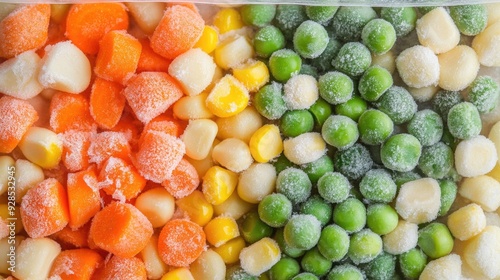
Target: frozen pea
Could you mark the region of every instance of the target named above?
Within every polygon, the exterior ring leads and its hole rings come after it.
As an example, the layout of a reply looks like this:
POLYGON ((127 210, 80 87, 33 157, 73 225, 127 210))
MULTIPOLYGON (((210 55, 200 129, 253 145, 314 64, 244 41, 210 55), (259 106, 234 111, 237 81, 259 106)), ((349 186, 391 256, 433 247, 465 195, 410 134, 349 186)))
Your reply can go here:
POLYGON ((318 99, 309 109, 309 110, 312 114, 314 118, 315 124, 316 127, 319 128, 323 125, 326 120, 332 113, 332 109, 329 103, 324 100, 325 99, 319 98, 318 99))
POLYGON ((380 14, 382 18, 392 24, 395 30, 396 36, 401 37, 405 36, 415 29, 417 18, 417 14, 415 8, 411 7, 383 7, 380 14))
POLYGON ((281 82, 285 82, 293 76, 299 73, 302 63, 300 56, 292 50, 288 49, 281 49, 272 53, 269 59, 269 69, 272 75, 277 81, 281 82))
POLYGON ((494 110, 498 104, 500 93, 500 86, 492 77, 488 76, 478 76, 472 83, 469 87, 467 91, 467 95, 468 101, 475 105, 480 113, 488 113, 494 110))
POLYGON ((284 228, 283 227, 276 229, 274 237, 274 239, 278 244, 280 248, 281 252, 282 252, 286 255, 293 258, 297 258, 301 256, 305 253, 305 251, 300 249, 289 246, 285 241, 284 236, 284 228))
POLYGON ((418 166, 424 175, 436 179, 442 179, 447 176, 454 165, 454 155, 452 149, 441 141, 436 144, 429 146, 423 148, 421 156, 419 160, 418 166))
POLYGON ((330 270, 332 266, 332 262, 324 257, 319 251, 316 247, 305 253, 301 260, 301 266, 304 271, 312 273, 317 276, 321 277, 327 274, 330 270))
POLYGON ((439 90, 435 95, 432 101, 432 106, 433 110, 439 114, 446 123, 449 110, 455 105, 463 101, 460 92, 455 91, 439 90))
POLYGON ((334 203, 339 203, 345 200, 349 195, 351 185, 346 177, 340 173, 336 172, 327 172, 318 180, 317 185, 318 192, 322 198, 329 202, 334 203))
POLYGON ((274 19, 276 12, 276 5, 266 5, 258 4, 260 5, 252 4, 248 4, 241 6, 240 11, 241 17, 244 23, 258 27, 262 27, 268 25, 274 19))
POLYGON ((425 267, 427 263, 427 257, 421 249, 417 248, 414 248, 398 256, 399 264, 401 271, 406 278, 413 279, 418 279, 418 278, 425 267))
POLYGON ((255 35, 253 40, 253 44, 255 51, 258 56, 266 58, 270 56, 274 52, 285 47, 285 38, 282 32, 276 27, 272 25, 267 25, 257 31, 255 35))
POLYGON ((273 228, 268 225, 261 220, 257 211, 251 211, 244 216, 241 223, 240 230, 241 234, 245 241, 249 243, 253 243, 265 237, 270 237, 273 232, 273 228))
POLYGON ((319 56, 326 48, 329 41, 329 37, 327 32, 323 25, 311 20, 306 20, 297 27, 294 34, 293 39, 294 50, 304 58, 315 58, 319 56))
POLYGON ((286 158, 286 156, 282 153, 272 163, 276 170, 277 175, 278 174, 282 171, 288 168, 293 167, 297 167, 296 165, 286 158))
POLYGON ((409 122, 407 127, 408 133, 409 133, 417 138, 423 146, 428 146, 436 144, 440 140, 443 135, 443 129, 444 127, 442 119, 439 114, 430 109, 425 109, 415 113, 414 117, 409 122))
POLYGON ((324 123, 321 130, 321 134, 326 143, 340 150, 344 150, 352 146, 357 141, 359 137, 359 133, 357 123, 351 119, 345 116, 339 115, 331 115, 324 123))
POLYGON ((348 252, 348 256, 355 264, 366 263, 371 261, 377 257, 382 251, 383 243, 381 237, 369 229, 364 229, 355 233, 350 237, 350 243, 348 252))
POLYGON ((297 275, 300 271, 300 265, 297 260, 294 259, 289 257, 282 257, 275 265, 271 267, 268 273, 270 280, 287 280, 297 275))
POLYGON ((383 54, 390 50, 393 46, 396 41, 396 33, 395 29, 392 24, 384 19, 377 18, 373 19, 366 24, 362 30, 362 34, 361 35, 363 44, 365 44, 372 53, 378 55, 383 54))
POLYGON ((258 278, 257 276, 253 276, 249 274, 239 265, 235 265, 227 269, 226 274, 226 280, 258 280, 258 278))
POLYGON ((315 66, 313 66, 309 64, 302 64, 299 73, 300 74, 308 75, 313 77, 317 79, 319 77, 318 72, 315 66))
POLYGON ((420 6, 422 7, 417 7, 418 12, 422 15, 424 15, 433 10, 438 7, 436 6, 420 6))
POLYGON ((333 66, 332 66, 331 62, 337 55, 342 45, 339 41, 330 36, 329 39, 328 43, 324 51, 317 57, 310 60, 312 65, 316 67, 320 72, 326 72, 332 69, 333 66))
POLYGON ((293 205, 303 202, 311 195, 312 184, 306 173, 302 170, 297 168, 292 167, 284 170, 279 173, 276 180, 276 191, 284 195, 291 201, 293 205))
POLYGON ((362 269, 368 279, 377 280, 391 280, 395 277, 396 271, 396 260, 397 260, 396 256, 390 254, 383 251, 376 258, 366 264, 362 265, 362 269))
POLYGON ((379 98, 376 104, 379 110, 383 111, 385 113, 393 120, 394 124, 402 124, 407 122, 411 120, 417 111, 417 105, 415 101, 409 92, 405 88, 397 86, 392 86, 379 98))
POLYGON ((259 217, 263 222, 272 227, 281 227, 285 225, 287 221, 290 217, 292 213, 292 203, 284 194, 275 193, 266 196, 260 201, 258 207, 258 211, 259 217))
POLYGON ((360 191, 364 198, 372 202, 383 202, 387 203, 391 202, 394 198, 397 191, 397 187, 389 173, 383 169, 372 169, 365 174, 359 183, 359 187, 360 191))
POLYGON ((307 272, 303 272, 290 279, 293 280, 319 280, 319 278, 315 275, 311 273, 307 272))
POLYGON ((354 89, 354 85, 352 79, 348 76, 340 72, 334 71, 330 71, 319 77, 318 82, 318 86, 319 94, 324 100, 333 105, 343 103, 351 99, 354 89))
POLYGON ((369 7, 358 6, 356 7, 344 6, 339 8, 337 12, 333 18, 331 24, 333 33, 341 40, 345 42, 359 41, 361 39, 361 35, 363 27, 371 20, 377 17, 376 11, 369 7))
POLYGON ((314 127, 314 120, 312 114, 307 110, 292 110, 284 113, 280 121, 280 125, 279 127, 282 134, 287 137, 295 137, 301 134, 312 131, 314 127))
POLYGON ((438 216, 443 216, 447 214, 452 205, 455 200, 457 193, 457 189, 458 189, 457 185, 454 181, 450 180, 441 180, 440 179, 439 184, 441 191, 441 204, 440 209, 438 213, 438 216))
POLYGON ((358 124, 361 142, 370 145, 378 145, 383 143, 393 132, 394 128, 394 124, 391 118, 385 113, 379 110, 375 109, 368 109, 359 117, 358 124))
POLYGON ((342 151, 337 151, 334 156, 333 160, 334 164, 334 169, 339 172, 345 176, 349 179, 356 180, 362 177, 367 171, 371 169, 373 164, 373 160, 371 159, 370 154, 366 147, 358 143, 342 151))
POLYGON ((455 150, 460 141, 460 139, 455 138, 449 131, 447 125, 445 125, 443 131, 443 135, 441 139, 441 141, 447 145, 453 149, 451 150, 455 150))
POLYGON ((370 155, 373 161, 374 161, 374 165, 382 166, 381 158, 380 157, 380 153, 381 145, 368 145, 367 147, 370 153, 370 155))
POLYGON ((434 222, 429 224, 423 228, 419 230, 418 245, 426 255, 434 259, 442 257, 448 255, 452 251, 454 244, 454 240, 447 226, 444 224, 438 222, 434 222))
POLYGON ((327 25, 331 20, 333 18, 339 7, 337 6, 306 6, 306 13, 309 18, 310 19, 323 25, 327 25))
POLYGON ((421 175, 414 171, 401 172, 395 171, 394 171, 392 175, 392 177, 398 188, 398 189, 405 183, 416 180, 421 178, 421 175))
POLYGON ((291 39, 294 33, 296 28, 303 22, 308 19, 307 15, 305 11, 305 6, 301 5, 278 5, 276 10, 275 21, 276 25, 283 33, 287 38, 291 39))
POLYGON ((359 117, 367 110, 368 106, 367 102, 364 99, 357 95, 356 95, 344 103, 339 104, 335 105, 335 113, 339 115, 343 115, 348 117, 354 120, 354 121, 358 121, 359 117))
POLYGON ((261 115, 270 120, 275 120, 280 118, 286 112, 287 108, 285 102, 283 98, 283 88, 282 84, 275 82, 266 85, 259 89, 257 93, 254 94, 253 104, 256 109, 261 115))
POLYGON ((387 204, 370 204, 367 209, 367 224, 370 229, 374 232, 380 235, 384 235, 388 233, 395 229, 398 224, 399 218, 397 213, 394 208, 387 204))
POLYGON ((486 28, 488 19, 488 14, 486 6, 481 4, 465 5, 449 6, 449 13, 455 24, 461 33, 468 36, 474 36, 478 34, 486 28))
POLYGON ((331 219, 332 215, 333 209, 332 205, 320 197, 318 196, 313 196, 300 205, 300 214, 309 214, 315 216, 320 222, 322 227, 329 223, 331 219))
POLYGON ((338 225, 350 233, 359 231, 365 226, 366 222, 366 209, 364 204, 359 200, 355 198, 349 198, 335 206, 333 214, 333 221, 338 225))
POLYGON ((349 237, 347 233, 344 229, 334 223, 323 228, 320 238, 318 242, 317 247, 320 253, 327 259, 332 262, 336 262, 342 260, 347 254, 349 247, 349 237))
POLYGON ((385 167, 389 169, 394 171, 405 172, 410 171, 415 168, 418 164, 419 159, 421 155, 422 148, 420 143, 417 138, 416 138, 410 134, 402 133, 390 137, 382 146, 381 151, 381 159, 385 167))
POLYGON ((354 266, 350 264, 342 264, 334 267, 332 269, 329 273, 326 278, 328 280, 364 280, 365 278, 361 270, 355 266, 354 266))
POLYGON ((371 64, 371 54, 369 49, 360 42, 348 42, 342 46, 338 53, 336 58, 331 62, 335 69, 348 75, 352 77, 357 77, 364 73, 364 72, 371 64))
POLYGON ((374 65, 376 66, 372 66, 365 71, 361 77, 358 84, 358 89, 361 96, 366 100, 372 102, 379 100, 384 93, 393 85, 393 81, 391 73, 386 69, 380 66, 374 65))
POLYGON ((478 135, 482 128, 482 122, 479 113, 477 109, 472 103, 468 102, 462 102, 455 105, 449 110, 448 115, 447 125, 450 133, 456 138, 461 139, 469 139, 478 135))
POLYGON ((313 215, 297 214, 289 219, 284 228, 284 238, 286 243, 291 247, 303 250, 308 250, 312 248, 317 244, 321 234, 321 223, 313 215))
POLYGON ((312 162, 301 165, 301 169, 306 173, 313 184, 316 184, 321 177, 326 173, 328 172, 332 172, 334 169, 333 162, 331 158, 327 155, 325 154, 317 160, 312 162))

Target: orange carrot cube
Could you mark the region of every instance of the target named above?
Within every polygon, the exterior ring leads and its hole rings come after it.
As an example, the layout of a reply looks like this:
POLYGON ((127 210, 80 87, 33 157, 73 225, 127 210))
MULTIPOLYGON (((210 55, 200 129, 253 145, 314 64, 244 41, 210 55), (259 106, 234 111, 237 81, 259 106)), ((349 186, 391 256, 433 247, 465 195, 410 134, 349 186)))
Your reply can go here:
POLYGON ((90 280, 97 267, 102 263, 103 259, 99 253, 89 249, 75 249, 63 251, 57 256, 52 265, 49 276, 50 279, 73 280, 90 280))
POLYGON ((105 161, 111 156, 116 157, 127 160, 130 158, 131 149, 128 141, 124 133, 109 131, 105 131, 92 136, 90 144, 88 151, 89 158, 89 162, 98 164, 99 165, 105 161))
POLYGON ((100 266, 95 273, 92 279, 107 280, 125 279, 128 280, 147 280, 147 275, 146 268, 144 263, 140 258, 134 257, 127 258, 114 255, 105 264, 100 266))
POLYGON ((142 50, 137 67, 137 73, 149 71, 167 72, 171 61, 167 59, 154 52, 150 45, 150 41, 147 39, 140 39, 139 41, 142 46, 142 50))
POLYGON ((50 127, 54 132, 59 133, 70 130, 91 131, 94 127, 94 121, 90 113, 88 100, 81 94, 74 94, 59 92, 52 97, 49 110, 50 112, 50 127))
POLYGON ((136 197, 144 188, 146 184, 146 180, 141 176, 134 166, 119 158, 111 157, 104 162, 99 174, 99 185, 107 194, 112 196, 115 199, 125 201, 136 197))
POLYGON ((111 129, 119 122, 126 102, 125 98, 121 93, 123 87, 121 84, 105 80, 106 79, 96 78, 92 87, 90 98, 90 112, 92 117, 99 126, 105 129, 111 129))
POLYGON ((34 107, 26 101, 7 96, 2 96, 0 100, 0 153, 9 153, 13 151, 29 128, 38 120, 38 114, 34 107))
POLYGON ((197 189, 200 183, 200 180, 197 171, 191 163, 185 159, 182 159, 173 171, 171 177, 165 181, 162 182, 162 186, 173 196, 177 199, 187 196, 197 189))
POLYGON ((89 169, 75 173, 68 173, 67 185, 68 201, 70 219, 69 220, 69 227, 73 229, 77 229, 84 225, 101 209, 101 205, 97 177, 93 168, 89 168, 89 169))
POLYGON ((87 131, 69 130, 59 135, 62 140, 63 144, 63 148, 62 161, 65 167, 71 172, 76 172, 85 169, 89 166, 89 161, 88 150, 90 145, 90 141, 92 133, 87 131))

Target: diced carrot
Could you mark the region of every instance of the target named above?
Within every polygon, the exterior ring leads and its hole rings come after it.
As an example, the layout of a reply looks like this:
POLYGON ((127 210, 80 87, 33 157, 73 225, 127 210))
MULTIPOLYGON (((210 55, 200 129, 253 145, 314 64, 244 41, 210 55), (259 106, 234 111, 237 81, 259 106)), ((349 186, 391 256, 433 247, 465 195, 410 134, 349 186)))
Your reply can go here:
POLYGON ((45 237, 63 229, 69 223, 69 215, 66 189, 55 178, 48 178, 29 190, 23 198, 21 205, 21 216, 24 227, 28 235, 33 238, 45 237))
POLYGON ((142 50, 137 67, 137 73, 149 71, 167 72, 171 61, 165 58, 154 52, 150 45, 150 41, 146 38, 139 40, 142 46, 142 50))
POLYGON ((134 166, 119 158, 111 157, 106 161, 104 163, 99 174, 99 186, 109 195, 118 200, 129 200, 136 197, 144 188, 146 184, 146 180, 141 176, 134 166))
POLYGON ((105 129, 111 129, 119 122, 126 102, 125 98, 121 93, 123 87, 121 84, 105 80, 100 78, 96 78, 93 84, 90 97, 90 114, 99 126, 105 129))
POLYGON ((97 55, 95 70, 96 75, 104 79, 122 84, 132 77, 136 70, 141 53, 142 45, 138 40, 123 30, 117 30, 106 33, 101 41, 99 51, 97 55))
POLYGON ((167 114, 163 114, 155 118, 145 125, 138 142, 140 145, 144 136, 151 131, 156 131, 165 133, 177 137, 181 136, 185 128, 186 124, 185 124, 179 120, 175 119, 167 114))
POLYGON ((64 227, 63 229, 51 235, 51 238, 61 244, 63 248, 82 248, 89 247, 88 243, 88 239, 90 226, 90 222, 75 230, 72 229, 68 226, 64 227))
POLYGON ((120 279, 127 280, 147 280, 147 275, 146 268, 144 262, 140 259, 136 257, 125 258, 120 256, 114 255, 109 260, 99 267, 92 278, 92 279, 107 280, 116 280, 120 279))
POLYGON ((188 266, 198 258, 201 253, 205 250, 206 242, 206 237, 202 227, 195 223, 184 219, 175 219, 167 222, 161 231, 158 240, 158 251, 161 259, 168 265, 178 267, 184 267, 188 266))
POLYGON ((162 132, 150 131, 143 138, 136 156, 135 165, 143 177, 156 183, 160 183, 171 177, 173 171, 185 154, 185 144, 178 138, 162 132))
POLYGON ((90 113, 88 100, 82 94, 73 94, 61 92, 57 92, 52 98, 50 105, 50 127, 54 132, 59 133, 70 130, 91 131, 94 126, 94 121, 90 113))
POLYGON ((38 114, 34 107, 26 101, 7 96, 2 96, 0 100, 0 153, 9 153, 13 151, 29 128, 38 120, 38 114))
POLYGON ((131 149, 125 134, 124 133, 109 131, 105 131, 92 136, 88 152, 89 158, 89 162, 93 163, 97 163, 99 168, 102 163, 112 156, 127 160, 130 158, 131 149))
POLYGON ((75 173, 68 173, 67 185, 68 201, 70 219, 69 220, 69 227, 73 229, 78 229, 89 221, 99 211, 101 207, 98 184, 97 177, 94 168, 89 168, 89 169, 75 173))
POLYGON ((171 3, 167 3, 167 7, 170 7, 178 5, 183 6, 190 9, 195 12, 198 13, 200 12, 194 3, 190 3, 186 2, 187 3, 179 2, 169 2, 171 3))
POLYGON ((66 36, 79 48, 85 53, 90 54, 97 54, 99 50, 99 42, 106 33, 113 30, 128 30, 129 20, 126 8, 122 3, 89 3, 87 4, 76 4, 72 6, 67 16, 66 23, 66 36))
POLYGON ((57 256, 52 265, 49 275, 49 279, 74 280, 90 280, 96 269, 103 262, 103 257, 95 251, 88 249, 75 249, 71 250, 67 250, 63 251, 57 256))
POLYGON ((162 186, 173 196, 177 199, 187 196, 193 192, 199 185, 200 181, 198 174, 194 166, 185 159, 182 159, 177 166, 173 171, 171 177, 165 181, 162 182, 162 186))
POLYGON ((189 8, 179 5, 174 5, 174 6, 167 8, 162 19, 156 28, 151 38, 151 48, 157 53, 168 59, 172 59, 192 48, 202 34, 204 27, 204 20, 200 15, 189 8))
POLYGON ((89 162, 88 151, 90 144, 90 140, 92 133, 87 131, 69 130, 59 135, 60 135, 63 143, 63 148, 62 161, 65 167, 71 172, 76 172, 85 169, 89 166, 89 162))
POLYGON ((145 124, 166 111, 170 106, 183 96, 183 91, 177 82, 169 75, 163 72, 143 72, 130 79, 123 93, 128 103, 138 119, 145 124))
POLYGON ((0 57, 10 58, 28 50, 32 50, 37 49, 43 46, 47 40, 48 36, 48 30, 50 19, 50 5, 46 4, 36 4, 34 5, 25 5, 21 6, 12 12, 0 22, 0 57))
POLYGON ((112 202, 95 215, 92 221, 90 232, 90 237, 97 246, 115 255, 126 258, 133 257, 138 253, 146 246, 149 239, 153 233, 153 228, 151 222, 133 205, 126 203, 112 202))

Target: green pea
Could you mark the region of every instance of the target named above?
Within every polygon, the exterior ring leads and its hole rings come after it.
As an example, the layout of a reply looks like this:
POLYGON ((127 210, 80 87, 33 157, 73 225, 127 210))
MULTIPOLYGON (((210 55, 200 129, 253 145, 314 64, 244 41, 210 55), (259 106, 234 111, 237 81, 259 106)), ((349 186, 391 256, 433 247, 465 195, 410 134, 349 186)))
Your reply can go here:
POLYGON ((366 222, 366 209, 364 204, 359 200, 355 198, 347 198, 346 200, 336 205, 333 212, 333 221, 338 225, 350 233, 359 231, 365 226, 366 222))
POLYGON ((480 113, 488 113, 494 110, 497 106, 500 95, 500 86, 492 77, 488 76, 480 76, 475 79, 468 88, 467 93, 468 100, 475 105, 480 113))
POLYGON ((452 250, 454 245, 454 241, 452 236, 447 226, 441 223, 437 222, 433 222, 423 228, 419 230, 418 245, 423 251, 426 255, 434 259, 442 257, 448 255, 452 250))
POLYGON ((275 21, 276 26, 282 31, 286 38, 290 39, 292 38, 296 28, 303 22, 308 19, 307 15, 305 11, 305 6, 301 5, 278 5, 276 10, 275 21))
POLYGON ((393 179, 393 180, 396 184, 399 190, 402 184, 422 178, 421 177, 421 175, 416 172, 413 171, 401 172, 394 171, 392 175, 393 179))
POLYGON ((414 248, 400 255, 399 256, 399 264, 401 271, 406 278, 414 279, 418 279, 418 278, 425 267, 427 263, 427 257, 422 250, 418 248, 414 248))
POLYGON ((316 127, 319 128, 323 125, 326 120, 332 113, 332 109, 329 103, 324 100, 320 97, 309 109, 314 118, 315 124, 316 127))
POLYGON ((274 162, 272 162, 272 163, 276 170, 277 175, 278 174, 282 171, 288 168, 293 167, 297 167, 295 164, 288 160, 284 154, 282 153, 281 155, 276 158, 274 162))
POLYGON ((250 275, 251 274, 246 273, 240 265, 236 265, 227 269, 226 274, 226 280, 258 280, 258 277, 250 275))
POLYGON ((307 15, 310 19, 323 25, 327 25, 331 20, 334 16, 338 9, 338 6, 306 6, 306 13, 307 15))
POLYGON ((275 16, 276 12, 276 5, 266 5, 258 4, 260 5, 252 4, 248 4, 241 6, 240 11, 241 17, 244 23, 258 27, 262 27, 268 25, 272 21, 275 16))
POLYGON ((441 180, 440 179, 439 184, 441 191, 441 204, 440 209, 438 214, 439 216, 443 216, 447 214, 452 205, 455 200, 457 193, 457 184, 451 180, 441 180))
POLYGON ((331 24, 333 33, 341 40, 345 42, 351 42, 360 40, 363 27, 371 20, 377 17, 376 12, 371 7, 355 6, 341 6, 338 10, 332 20, 331 24))
POLYGON ((300 169, 292 167, 284 170, 279 173, 276 180, 276 191, 284 195, 291 201, 293 205, 303 202, 310 196, 312 188, 312 184, 309 178, 305 172, 300 169))
POLYGON ((375 65, 370 67, 364 72, 359 81, 358 88, 361 97, 368 101, 372 102, 376 101, 393 85, 393 81, 391 73, 386 69, 380 66, 375 65))
POLYGON ((334 156, 333 160, 334 164, 334 169, 341 173, 349 179, 356 180, 360 178, 369 170, 370 170, 373 164, 373 160, 371 159, 370 154, 366 147, 358 143, 356 143, 351 147, 341 151, 337 151, 334 156))
POLYGON ((455 105, 449 110, 448 115, 448 120, 447 124, 450 134, 459 139, 469 139, 478 135, 482 128, 482 122, 479 113, 477 109, 472 103, 466 102, 462 102, 455 105))
POLYGON ((297 214, 289 219, 284 228, 284 238, 286 243, 291 247, 303 250, 308 250, 312 248, 317 244, 321 234, 321 223, 313 215, 297 214))
POLYGON ((332 268, 332 269, 327 276, 326 280, 364 280, 365 278, 360 269, 350 264, 341 264, 343 265, 338 265, 332 268))
POLYGON ((353 77, 357 77, 363 74, 369 67, 372 61, 371 56, 370 50, 365 46, 361 43, 357 42, 348 42, 342 46, 338 53, 336 58, 331 62, 335 69, 348 75, 353 77))
POLYGON ((421 156, 419 160, 418 166, 422 173, 428 177, 436 179, 442 179, 447 176, 454 165, 454 155, 452 149, 441 141, 433 145, 423 148, 421 156))
POLYGON ((339 226, 335 224, 332 224, 327 226, 322 230, 320 238, 318 242, 317 247, 320 253, 328 260, 332 262, 336 262, 342 260, 347 254, 349 248, 349 244, 350 240, 348 234, 344 229, 339 226))
POLYGON ((448 113, 451 108, 455 105, 463 101, 460 92, 452 91, 440 90, 434 95, 432 102, 432 106, 433 110, 439 114, 445 122, 447 121, 448 113))
POLYGON ((333 162, 331 158, 327 155, 323 155, 323 156, 318 159, 318 160, 305 164, 301 166, 301 169, 306 173, 313 184, 316 184, 321 177, 326 173, 328 172, 332 172, 334 169, 333 162))
POLYGON ((382 251, 383 243, 381 237, 369 229, 364 229, 360 231, 353 234, 350 238, 350 244, 349 248, 348 253, 349 258, 356 264, 365 263, 369 262, 376 258, 382 251))
POLYGON ((297 27, 294 34, 293 39, 293 43, 295 51, 303 57, 306 58, 315 58, 319 56, 326 48, 329 41, 329 37, 327 32, 323 25, 311 20, 306 20, 297 27))
POLYGON ((405 36, 415 29, 417 18, 417 14, 415 8, 411 7, 383 7, 380 14, 382 18, 392 24, 395 30, 396 36, 401 37, 405 36))
POLYGON ((384 19, 377 18, 379 19, 373 19, 366 24, 362 30, 362 42, 369 48, 371 52, 378 55, 383 54, 390 50, 393 46, 396 41, 396 33, 395 29, 392 24, 384 19))
POLYGON ((258 209, 258 213, 261 220, 268 225, 272 227, 281 227, 285 225, 287 221, 290 217, 292 213, 292 204, 290 200, 283 194, 276 193, 274 194, 270 194, 266 196, 259 202, 258 209))
POLYGON ((433 10, 438 7, 436 6, 420 6, 422 7, 417 7, 418 12, 422 15, 424 15, 433 10))
POLYGON ((330 36, 329 39, 328 43, 324 51, 317 57, 310 60, 312 65, 316 67, 320 72, 325 72, 329 71, 333 69, 333 67, 331 63, 332 61, 337 55, 342 45, 339 41, 334 38, 330 36))
POLYGON ((367 211, 367 224, 370 229, 377 234, 382 235, 389 233, 396 228, 399 218, 397 213, 394 208, 387 204, 373 204, 368 206, 367 211))
POLYGON ((251 211, 244 216, 241 225, 240 230, 241 234, 245 241, 249 243, 253 243, 265 237, 270 237, 273 232, 273 228, 268 225, 261 220, 257 211, 251 211))
POLYGON ((354 89, 354 85, 352 79, 348 76, 340 72, 334 71, 330 71, 319 77, 318 82, 318 87, 320 96, 326 101, 332 105, 345 103, 352 98, 352 94, 354 89))
POLYGON ((461 33, 467 36, 474 36, 478 34, 486 28, 488 19, 488 12, 486 6, 482 4, 477 4, 473 5, 467 5, 449 6, 449 13, 455 24, 461 33))
POLYGON ((364 143, 370 145, 377 145, 381 144, 392 134, 394 129, 394 125, 392 119, 385 113, 379 110, 373 109, 369 109, 364 112, 359 118, 358 123, 358 127, 360 135, 360 140, 364 143))
POLYGON ((305 253, 305 251, 297 248, 292 247, 285 242, 284 235, 284 227, 276 229, 276 231, 274 237, 274 239, 277 243, 280 248, 281 252, 282 252, 288 256, 293 258, 297 258, 301 256, 305 253))
POLYGON ((363 197, 373 202, 383 202, 387 203, 391 202, 394 198, 397 191, 397 187, 389 173, 383 169, 372 169, 365 174, 361 180, 359 184, 359 188, 361 193, 363 197))
POLYGON ((442 135, 441 141, 447 145, 454 150, 455 150, 460 141, 460 139, 455 138, 450 132, 446 124, 443 129, 443 137, 442 135))
POLYGON ((308 64, 302 64, 301 68, 299 72, 299 74, 302 74, 312 76, 317 79, 319 77, 317 69, 313 66, 308 64))
POLYGON ((253 103, 255 108, 261 115, 270 120, 275 120, 281 118, 287 109, 285 102, 283 98, 283 88, 282 84, 276 82, 272 82, 260 88, 254 96, 253 103))
POLYGON ((304 271, 309 272, 321 277, 327 274, 330 270, 332 266, 332 262, 325 258, 319 251, 316 247, 306 252, 301 261, 301 266, 304 271))
POLYGON ((392 280, 396 273, 396 256, 387 253, 382 251, 376 258, 366 264, 362 265, 362 269, 368 279, 379 280, 392 280))
POLYGON ((324 123, 321 130, 321 134, 326 143, 340 150, 344 150, 350 147, 356 143, 359 137, 359 133, 358 128, 356 122, 349 118, 345 116, 339 115, 331 115, 324 123))
POLYGON ((268 275, 269 275, 270 280, 287 280, 292 278, 298 274, 299 274, 300 270, 300 266, 297 260, 294 259, 289 257, 282 257, 276 264, 270 268, 268 275))
POLYGON ((270 56, 274 52, 285 47, 285 38, 282 32, 276 27, 272 25, 267 25, 258 30, 255 34, 253 41, 254 48, 255 52, 258 56, 266 58, 270 56))
POLYGON ((304 273, 301 273, 292 278, 291 280, 319 280, 319 278, 315 275, 311 273, 307 272, 302 272, 304 273))
POLYGON ((319 195, 327 201, 333 203, 339 203, 345 200, 349 196, 349 192, 351 188, 351 185, 346 177, 340 173, 336 172, 327 172, 319 179, 317 183, 317 187, 319 195))
POLYGON ((409 134, 402 133, 392 136, 382 145, 381 152, 381 158, 384 166, 389 169, 394 171, 405 172, 410 171, 415 168, 418 164, 419 159, 421 155, 422 148, 420 143, 417 138, 409 134))
POLYGON ((423 146, 430 146, 436 144, 440 140, 443 135, 443 131, 444 127, 443 122, 439 114, 429 109, 425 109, 415 113, 414 117, 409 122, 407 127, 408 133, 409 133, 417 138, 423 146))
POLYGON ((384 112, 393 120, 394 124, 402 124, 407 122, 411 120, 417 111, 417 105, 415 101, 409 92, 405 88, 397 86, 392 86, 383 94, 377 102, 376 105, 378 109, 384 112))
POLYGON ((364 99, 359 96, 356 95, 344 103, 339 104, 335 105, 335 113, 339 115, 343 115, 348 117, 354 120, 354 121, 358 121, 359 117, 366 111, 368 107, 367 103, 364 99))
POLYGON ((322 227, 329 223, 331 219, 333 210, 333 206, 319 196, 312 196, 307 200, 301 204, 300 209, 300 214, 309 214, 315 216, 320 222, 322 227))
POLYGON ((284 136, 289 137, 295 137, 301 134, 312 131, 314 127, 314 120, 312 114, 307 110, 292 110, 286 112, 282 117, 280 123, 280 130, 284 136))
POLYGON ((302 61, 299 55, 293 51, 289 49, 281 49, 272 53, 269 60, 269 69, 272 75, 277 81, 281 82, 285 82, 291 77, 299 72, 301 67, 302 61))

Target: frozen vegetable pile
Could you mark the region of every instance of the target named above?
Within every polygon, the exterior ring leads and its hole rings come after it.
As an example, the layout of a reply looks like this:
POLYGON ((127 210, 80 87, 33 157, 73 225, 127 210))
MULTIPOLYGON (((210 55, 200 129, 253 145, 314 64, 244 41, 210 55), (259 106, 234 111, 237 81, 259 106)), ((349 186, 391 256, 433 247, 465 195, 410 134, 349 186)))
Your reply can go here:
POLYGON ((486 75, 500 65, 500 4, 445 7, 391 8, 277 5, 250 5, 223 7, 152 2, 146 3, 33 4, 0 4, 0 274, 9 279, 128 279, 196 280, 423 279, 500 279, 500 120, 498 75, 486 75))

